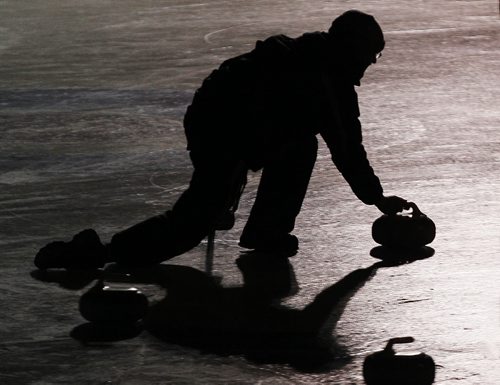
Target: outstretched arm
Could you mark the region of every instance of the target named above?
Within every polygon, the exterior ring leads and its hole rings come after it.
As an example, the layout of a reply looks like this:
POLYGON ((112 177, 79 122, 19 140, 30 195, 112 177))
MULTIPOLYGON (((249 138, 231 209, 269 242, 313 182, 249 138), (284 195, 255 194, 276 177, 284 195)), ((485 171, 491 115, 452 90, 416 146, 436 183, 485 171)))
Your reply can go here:
POLYGON ((328 78, 325 79, 326 94, 331 111, 327 120, 328 126, 323 129, 321 133, 330 150, 333 161, 351 187, 356 196, 366 204, 374 204, 383 214, 393 214, 411 208, 406 200, 397 196, 384 196, 382 187, 370 164, 362 142, 362 135, 357 96, 353 86, 342 84, 340 89, 333 90, 328 78))
POLYGON ((383 189, 369 162, 362 140, 361 124, 359 120, 359 110, 357 96, 353 85, 343 83, 335 84, 335 91, 329 82, 329 78, 324 78, 327 103, 326 119, 321 131, 322 136, 329 148, 333 162, 346 180, 357 197, 366 204, 374 204, 383 198, 383 189))
POLYGON ((381 199, 375 202, 375 206, 382 212, 388 215, 392 215, 402 211, 406 209, 410 209, 410 205, 409 202, 402 198, 397 196, 391 196, 385 197, 384 195, 381 199))

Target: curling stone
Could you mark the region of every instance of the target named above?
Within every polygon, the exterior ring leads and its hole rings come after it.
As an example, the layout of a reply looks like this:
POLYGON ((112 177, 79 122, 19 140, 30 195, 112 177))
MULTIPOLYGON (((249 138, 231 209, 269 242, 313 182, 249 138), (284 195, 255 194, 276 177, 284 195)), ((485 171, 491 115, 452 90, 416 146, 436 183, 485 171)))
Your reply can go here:
POLYGON ((375 242, 390 248, 401 249, 414 249, 422 247, 430 243, 434 240, 436 232, 436 227, 434 223, 431 219, 421 212, 415 203, 409 203, 412 210, 410 214, 404 214, 400 213, 392 215, 383 215, 374 221, 372 228, 372 236, 375 242))
POLYGON ((79 309, 81 314, 86 320, 96 323, 121 324, 131 324, 143 318, 148 309, 148 301, 145 295, 137 289, 132 287, 124 288, 107 286, 100 282, 81 297, 79 303, 79 309))
POLYGON ((404 343, 410 343, 414 341, 413 337, 391 338, 384 350, 372 354, 366 357, 363 366, 363 373, 365 381, 367 385, 429 385, 433 383, 435 378, 435 364, 433 358, 424 353, 396 353, 393 349, 393 344, 404 343))

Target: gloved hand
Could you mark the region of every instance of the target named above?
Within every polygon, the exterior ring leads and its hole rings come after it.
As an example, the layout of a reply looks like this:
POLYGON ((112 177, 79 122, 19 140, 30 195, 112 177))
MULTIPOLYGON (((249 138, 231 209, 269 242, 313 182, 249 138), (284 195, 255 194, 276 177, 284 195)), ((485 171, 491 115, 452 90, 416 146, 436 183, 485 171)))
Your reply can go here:
POLYGON ((389 215, 393 215, 406 209, 407 211, 411 207, 409 202, 402 198, 397 196, 389 196, 387 197, 383 196, 379 201, 374 204, 379 210, 385 214, 389 215))
POLYGON ((102 244, 98 235, 93 229, 87 229, 75 235, 70 242, 64 242, 60 241, 52 242, 41 248, 35 257, 34 264, 41 270, 56 268, 60 268, 80 270, 98 269, 104 266, 107 252, 106 247, 102 244))

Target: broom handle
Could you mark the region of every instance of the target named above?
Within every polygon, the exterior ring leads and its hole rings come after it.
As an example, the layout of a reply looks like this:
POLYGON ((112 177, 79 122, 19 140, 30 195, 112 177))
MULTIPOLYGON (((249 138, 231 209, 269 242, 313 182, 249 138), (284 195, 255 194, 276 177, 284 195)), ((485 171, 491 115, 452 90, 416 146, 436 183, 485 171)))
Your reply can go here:
POLYGON ((210 275, 212 275, 213 270, 214 250, 215 233, 216 233, 215 229, 211 228, 208 234, 207 243, 207 245, 205 263, 205 272, 210 275))

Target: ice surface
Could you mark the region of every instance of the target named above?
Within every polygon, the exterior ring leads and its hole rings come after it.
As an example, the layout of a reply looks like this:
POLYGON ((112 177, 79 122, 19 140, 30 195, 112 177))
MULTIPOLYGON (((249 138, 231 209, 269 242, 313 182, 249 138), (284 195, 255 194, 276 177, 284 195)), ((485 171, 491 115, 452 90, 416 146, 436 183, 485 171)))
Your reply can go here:
MULTIPOLYGON (((97 384, 362 384, 361 367, 365 355, 382 348, 389 338, 410 335, 416 338, 413 348, 430 354, 438 365, 436 384, 494 385, 500 382, 500 287, 500 185, 500 63, 498 3, 491 1, 229 1, 193 2, 183 0, 146 2, 136 1, 16 1, 0 1, 0 230, 1 260, 0 383, 97 384), (145 333, 133 339, 96 346, 81 346, 69 333, 84 321, 78 313, 78 298, 89 286, 69 290, 53 282, 44 282, 31 278, 32 260, 37 249, 53 239, 67 239, 82 228, 95 227, 105 240, 117 231, 169 207, 189 181, 190 169, 182 128, 183 112, 199 82, 222 60, 250 49, 256 40, 278 32, 296 36, 304 32, 327 29, 332 19, 348 8, 357 8, 374 14, 386 32, 387 46, 379 63, 369 69, 359 90, 365 145, 386 192, 412 199, 437 225, 434 257, 403 266, 381 269, 349 299, 332 335, 345 353, 326 370, 316 373, 298 371, 285 363, 255 363, 240 355, 226 356, 160 341, 145 333)), ((331 163, 323 144, 296 231, 301 241, 300 253, 291 260, 300 291, 282 301, 293 309, 302 309, 320 292, 356 269, 376 262, 368 254, 375 245, 370 236, 370 226, 380 213, 358 202, 331 163)), ((235 263, 240 251, 236 244, 258 184, 258 175, 251 175, 235 229, 218 234, 215 249, 214 273, 225 287, 241 286, 243 278, 235 263)), ((170 262, 204 270, 204 245, 170 262)))

